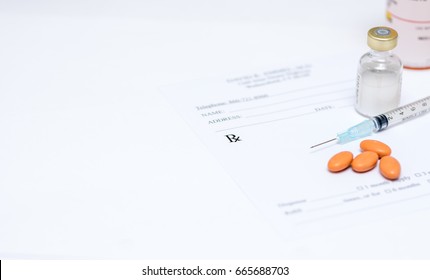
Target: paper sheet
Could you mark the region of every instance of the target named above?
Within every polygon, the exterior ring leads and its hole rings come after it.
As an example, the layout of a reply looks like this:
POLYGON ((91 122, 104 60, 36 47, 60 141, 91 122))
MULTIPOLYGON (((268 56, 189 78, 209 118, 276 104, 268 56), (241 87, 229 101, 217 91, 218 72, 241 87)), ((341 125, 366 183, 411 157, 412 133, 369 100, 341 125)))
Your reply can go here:
MULTIPOLYGON (((430 167, 423 151, 427 150, 425 143, 430 143, 430 134, 422 132, 424 127, 430 127, 430 114, 374 135, 368 139, 378 139, 390 145, 394 155, 402 164, 401 178, 395 181, 384 180, 377 167, 370 172, 359 174, 350 169, 337 174, 330 173, 326 167, 328 159, 337 152, 348 150, 357 155, 360 151, 358 141, 342 145, 334 144, 315 150, 310 149, 311 145, 334 137, 339 132, 365 119, 354 111, 356 64, 355 56, 350 60, 343 57, 331 58, 308 60, 277 67, 219 78, 197 80, 161 88, 166 96, 219 160, 248 197, 286 237, 302 236, 320 233, 380 219, 384 219, 425 209, 430 206, 430 167)), ((414 101, 415 96, 408 96, 409 101, 414 101)))

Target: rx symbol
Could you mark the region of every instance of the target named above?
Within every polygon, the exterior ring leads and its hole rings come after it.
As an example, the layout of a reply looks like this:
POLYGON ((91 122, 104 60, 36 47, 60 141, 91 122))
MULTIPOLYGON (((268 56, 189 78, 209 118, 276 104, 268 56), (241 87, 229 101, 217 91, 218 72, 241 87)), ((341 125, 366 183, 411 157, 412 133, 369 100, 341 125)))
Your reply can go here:
POLYGON ((233 134, 229 134, 224 136, 231 142, 229 143, 233 143, 236 142, 241 141, 240 137, 233 134))

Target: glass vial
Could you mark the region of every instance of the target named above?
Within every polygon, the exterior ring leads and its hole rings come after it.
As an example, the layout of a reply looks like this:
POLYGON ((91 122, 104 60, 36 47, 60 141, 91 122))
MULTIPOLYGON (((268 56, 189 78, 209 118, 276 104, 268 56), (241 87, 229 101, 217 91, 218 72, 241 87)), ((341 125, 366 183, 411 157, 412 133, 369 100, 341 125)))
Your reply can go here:
POLYGON ((402 63, 398 56, 392 53, 392 49, 396 48, 398 35, 395 30, 388 27, 376 27, 368 30, 367 43, 371 50, 362 56, 359 63, 357 79, 356 102, 356 111, 365 116, 374 116, 380 114, 398 107, 400 100, 402 72, 402 63))

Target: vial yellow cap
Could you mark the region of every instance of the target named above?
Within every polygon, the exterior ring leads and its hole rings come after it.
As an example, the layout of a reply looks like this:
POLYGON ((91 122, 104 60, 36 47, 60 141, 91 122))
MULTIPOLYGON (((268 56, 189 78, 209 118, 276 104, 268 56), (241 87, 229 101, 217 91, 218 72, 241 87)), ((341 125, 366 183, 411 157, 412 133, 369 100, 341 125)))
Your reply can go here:
POLYGON ((387 51, 395 48, 397 44, 398 33, 393 29, 388 27, 380 26, 379 27, 375 27, 369 30, 368 33, 367 42, 368 46, 374 50, 381 51, 387 51))

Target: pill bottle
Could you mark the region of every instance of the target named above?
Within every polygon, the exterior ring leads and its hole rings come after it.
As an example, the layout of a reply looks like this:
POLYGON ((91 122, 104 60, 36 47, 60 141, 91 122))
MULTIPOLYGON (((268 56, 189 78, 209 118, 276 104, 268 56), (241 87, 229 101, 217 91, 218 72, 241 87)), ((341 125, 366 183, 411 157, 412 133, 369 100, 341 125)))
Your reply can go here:
POLYGON ((367 43, 371 50, 363 55, 360 59, 358 69, 356 95, 356 103, 355 105, 356 111, 365 116, 372 116, 380 114, 398 107, 400 99, 402 72, 403 66, 400 58, 391 51, 396 47, 398 34, 394 29, 382 26, 373 28, 368 31, 367 43))
POLYGON ((386 17, 389 23, 389 26, 398 31, 399 35, 398 47, 396 48, 396 52, 401 58, 405 68, 418 70, 425 69, 430 69, 430 0, 388 0, 387 2, 386 17))

